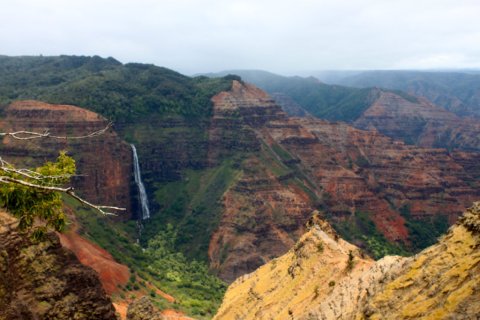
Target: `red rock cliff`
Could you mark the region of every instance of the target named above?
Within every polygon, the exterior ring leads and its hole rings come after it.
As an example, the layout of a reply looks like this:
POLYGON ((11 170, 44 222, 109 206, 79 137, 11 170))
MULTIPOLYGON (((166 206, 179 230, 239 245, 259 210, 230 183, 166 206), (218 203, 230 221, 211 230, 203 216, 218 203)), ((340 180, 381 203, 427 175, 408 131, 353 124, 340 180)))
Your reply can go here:
POLYGON ((409 231, 400 212, 401 207, 408 205, 412 219, 425 219, 438 215, 448 216, 450 224, 457 218, 472 201, 480 196, 480 190, 475 182, 480 168, 475 164, 480 159, 480 155, 475 153, 461 153, 451 154, 444 149, 427 149, 406 145, 402 142, 393 140, 375 131, 360 130, 342 123, 331 123, 316 119, 288 119, 278 106, 263 92, 252 86, 236 82, 230 92, 224 92, 214 97, 214 125, 209 133, 216 146, 227 145, 240 141, 250 141, 249 157, 241 165, 241 176, 223 196, 224 209, 219 227, 211 239, 209 253, 211 264, 223 279, 231 281, 240 275, 250 272, 270 259, 287 251, 304 231, 304 225, 315 208, 321 207, 335 219, 345 220, 359 212, 367 212, 377 228, 389 241, 409 243, 409 231), (248 132, 232 137, 232 132, 248 132))
MULTIPOLYGON (((131 211, 130 194, 130 184, 132 168, 132 157, 130 147, 117 136, 112 130, 109 131, 100 136, 82 139, 57 139, 47 138, 28 140, 16 140, 10 137, 5 137, 0 145, 0 153, 7 161, 25 166, 35 166, 40 165, 47 160, 51 161, 55 159, 60 150, 66 150, 76 160, 78 177, 73 178, 73 185, 82 196, 92 203, 111 205, 128 208, 128 213, 122 214, 121 219, 128 219, 131 211)), ((80 136, 106 128, 107 120, 95 113, 78 107, 66 105, 53 105, 37 101, 17 101, 2 110, 3 114, 0 124, 1 130, 5 132, 24 130, 39 132, 49 131, 51 135, 60 136, 80 136)))

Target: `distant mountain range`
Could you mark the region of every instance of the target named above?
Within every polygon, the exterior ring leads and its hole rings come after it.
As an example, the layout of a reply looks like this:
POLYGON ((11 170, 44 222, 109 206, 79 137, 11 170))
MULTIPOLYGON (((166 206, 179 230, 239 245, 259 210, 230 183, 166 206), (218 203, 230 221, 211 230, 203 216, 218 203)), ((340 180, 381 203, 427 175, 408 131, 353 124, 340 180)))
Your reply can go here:
POLYGON ((480 70, 468 70, 462 71, 458 71, 376 71, 354 72, 341 72, 319 73, 315 74, 320 80, 334 84, 363 88, 368 87, 377 87, 400 90, 417 96, 424 97, 435 104, 444 108, 460 116, 471 116, 480 117, 480 70))

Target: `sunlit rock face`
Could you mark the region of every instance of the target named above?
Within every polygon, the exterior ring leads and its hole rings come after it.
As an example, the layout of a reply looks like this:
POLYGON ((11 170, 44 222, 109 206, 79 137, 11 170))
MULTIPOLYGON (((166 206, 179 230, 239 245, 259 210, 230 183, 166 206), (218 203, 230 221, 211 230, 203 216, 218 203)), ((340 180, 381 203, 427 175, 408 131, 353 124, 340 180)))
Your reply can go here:
POLYGON ((407 319, 475 319, 480 311, 480 302, 477 297, 480 286, 477 278, 480 271, 480 203, 477 202, 473 207, 467 210, 457 224, 451 227, 438 243, 426 249, 413 257, 388 256, 376 262, 363 256, 358 248, 340 239, 326 222, 317 219, 310 222, 310 229, 287 254, 273 260, 252 273, 239 278, 229 288, 215 319, 407 319))

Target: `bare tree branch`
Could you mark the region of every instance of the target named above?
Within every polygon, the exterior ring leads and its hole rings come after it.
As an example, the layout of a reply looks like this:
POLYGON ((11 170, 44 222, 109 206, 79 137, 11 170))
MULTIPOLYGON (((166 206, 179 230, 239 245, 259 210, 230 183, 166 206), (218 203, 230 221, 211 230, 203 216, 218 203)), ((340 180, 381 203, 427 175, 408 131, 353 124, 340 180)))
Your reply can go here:
POLYGON ((73 139, 80 139, 89 138, 101 135, 105 133, 108 129, 112 127, 111 121, 106 127, 100 130, 91 133, 87 135, 79 136, 61 136, 51 135, 47 130, 42 133, 36 132, 27 131, 23 130, 14 132, 0 133, 0 137, 5 136, 10 136, 15 139, 22 140, 28 140, 42 138, 64 139, 68 140, 73 139))

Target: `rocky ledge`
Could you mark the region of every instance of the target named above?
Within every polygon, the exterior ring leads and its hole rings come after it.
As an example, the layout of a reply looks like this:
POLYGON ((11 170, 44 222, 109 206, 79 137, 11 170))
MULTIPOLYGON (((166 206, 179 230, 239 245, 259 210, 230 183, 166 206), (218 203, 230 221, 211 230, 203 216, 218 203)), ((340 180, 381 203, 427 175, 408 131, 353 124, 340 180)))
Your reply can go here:
POLYGON ((254 272, 238 279, 229 287, 221 307, 214 319, 359 319, 477 319, 480 312, 480 301, 478 297, 480 286, 478 279, 480 272, 480 202, 476 202, 462 217, 436 244, 411 257, 388 256, 376 262, 364 256, 358 248, 338 238, 325 221, 320 220, 310 222, 310 229, 287 254, 271 261, 254 272))
POLYGON ((33 243, 27 234, 19 234, 15 229, 16 221, 4 212, 0 212, 0 319, 10 320, 17 319, 116 319, 114 307, 103 289, 96 272, 80 263, 74 254, 62 247, 57 236, 53 233, 48 234, 44 241, 37 243, 33 243))

